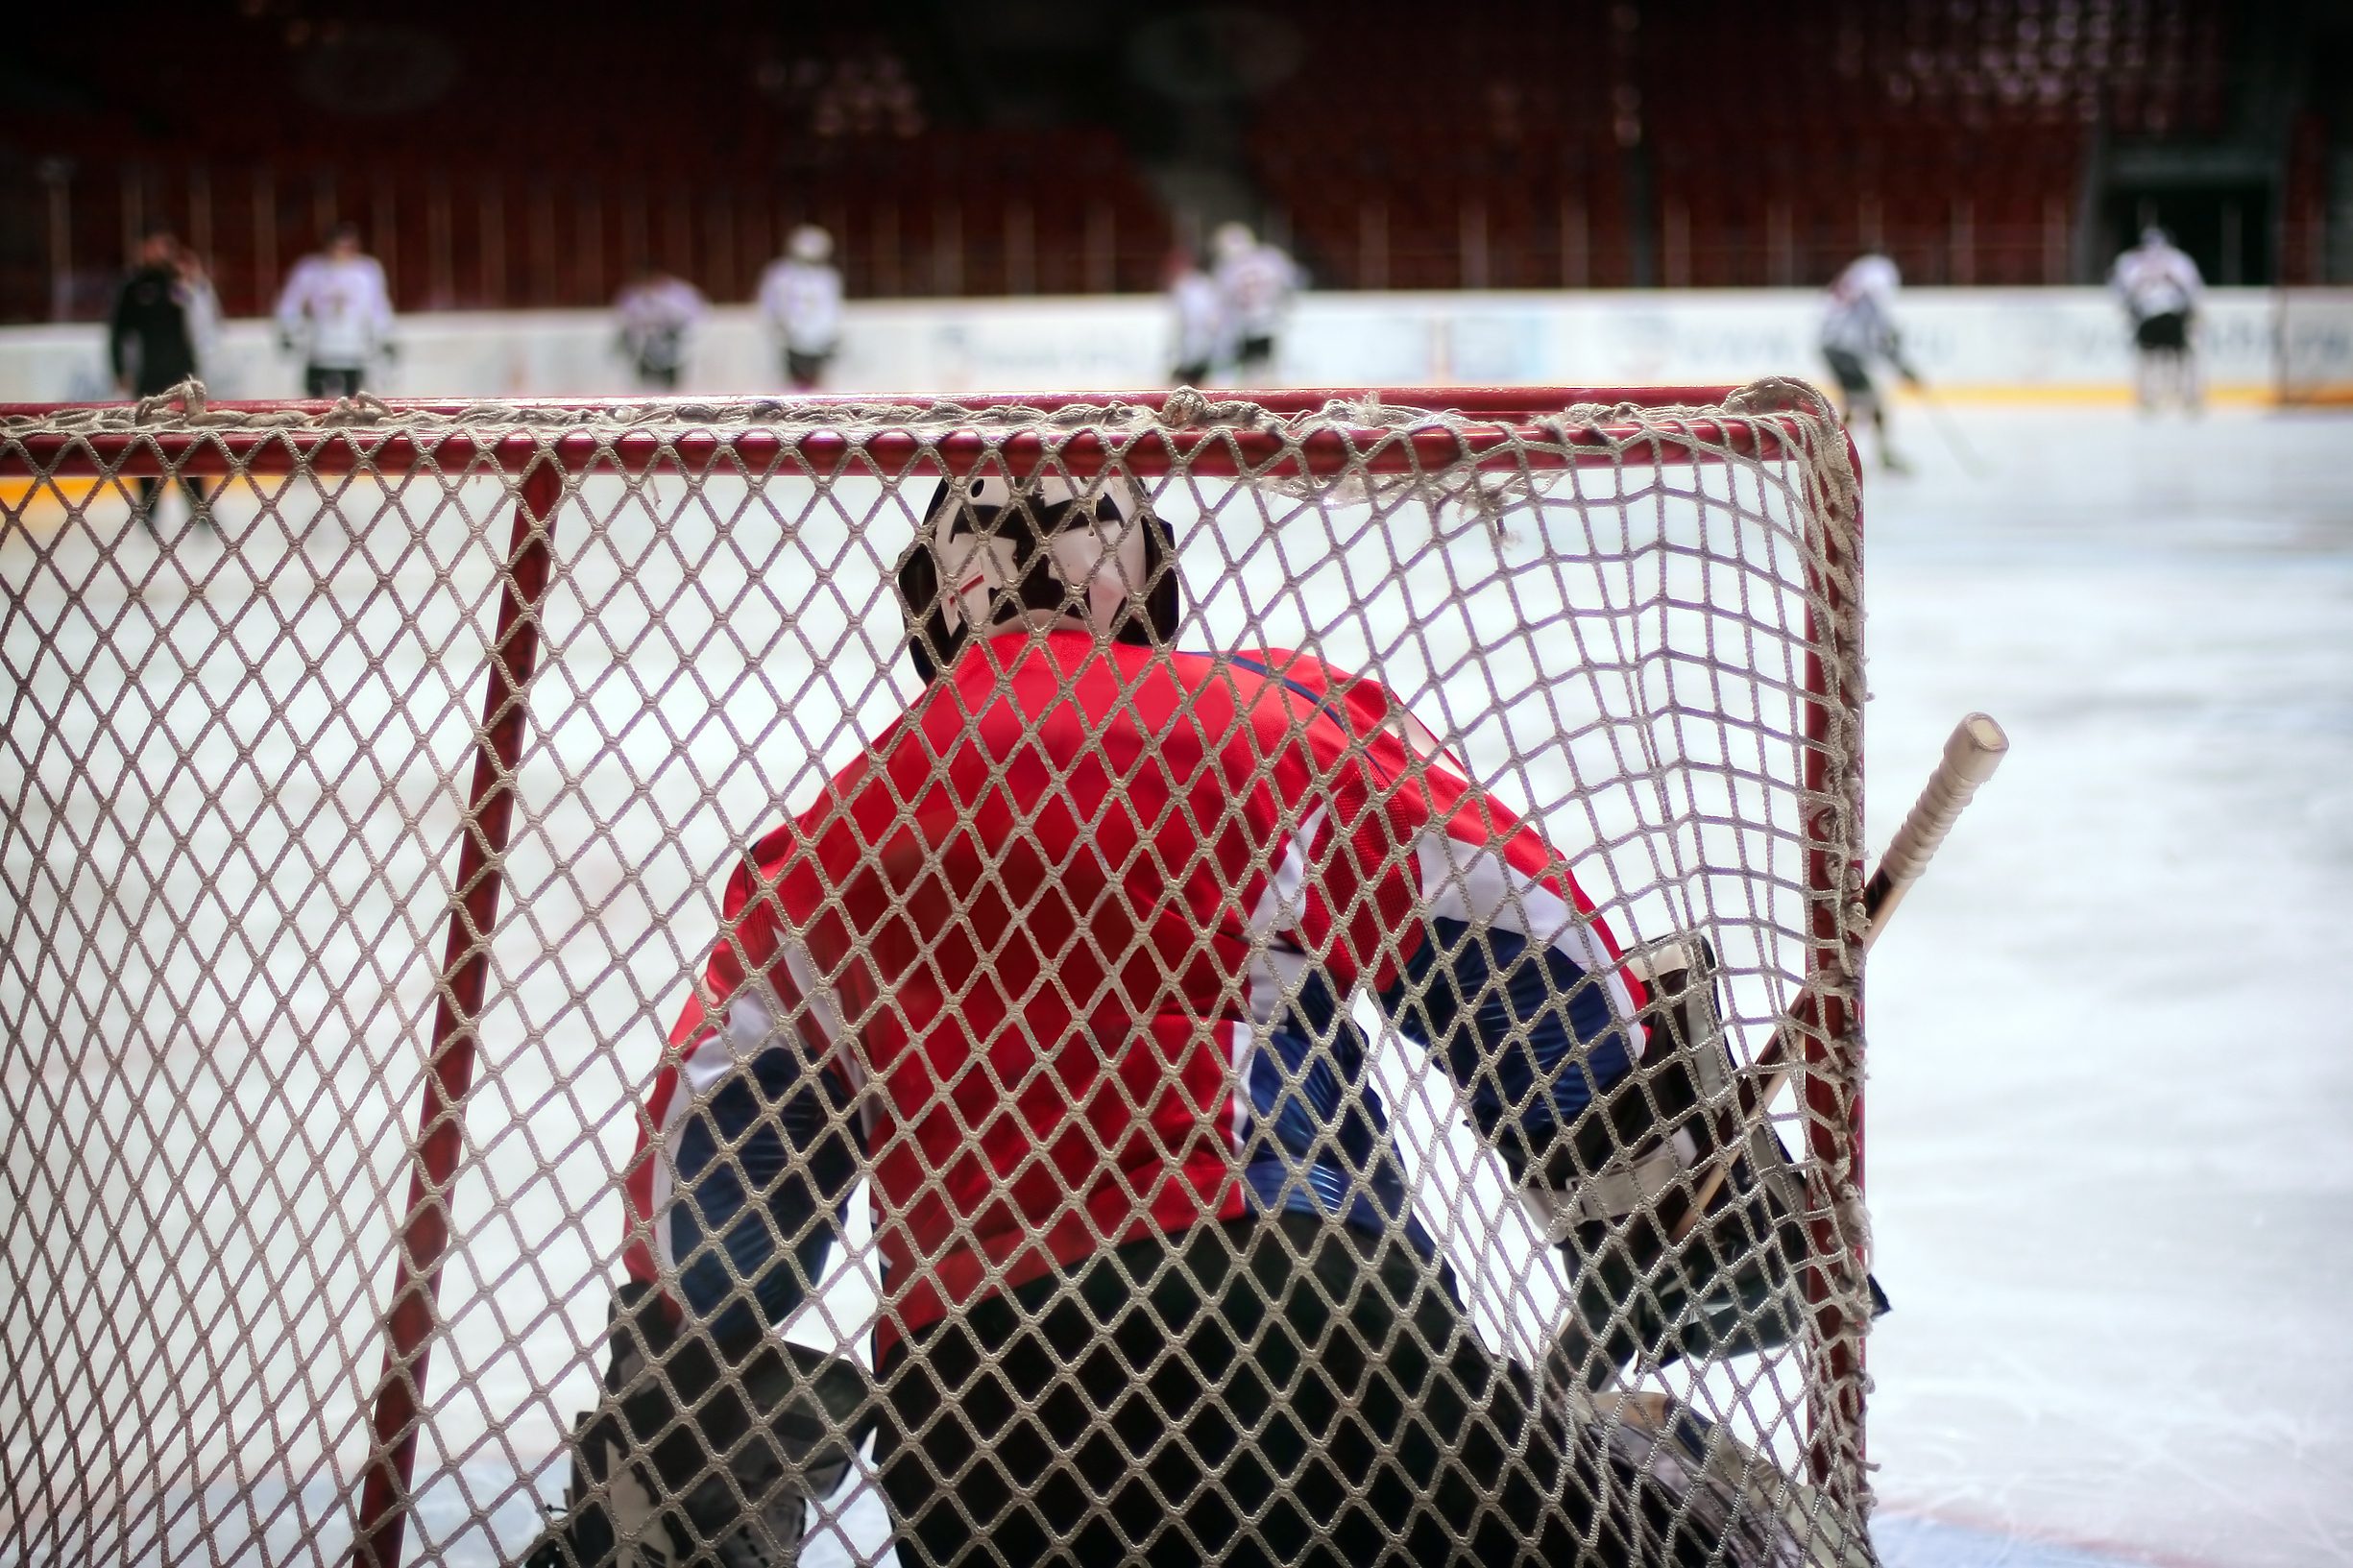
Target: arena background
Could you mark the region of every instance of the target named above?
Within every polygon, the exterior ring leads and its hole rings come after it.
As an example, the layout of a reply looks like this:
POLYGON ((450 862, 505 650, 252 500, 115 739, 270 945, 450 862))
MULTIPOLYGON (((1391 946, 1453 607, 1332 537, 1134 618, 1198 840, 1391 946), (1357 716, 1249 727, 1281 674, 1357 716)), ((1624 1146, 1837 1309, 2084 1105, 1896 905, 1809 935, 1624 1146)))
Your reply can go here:
POLYGON ((1880 1270, 1898 1305, 1871 1343, 1881 1552, 1894 1566, 2353 1563, 2353 5, 2341 0, 1852 0, 1767 9, 1710 1, 1130 7, 920 0, 876 12, 696 0, 621 16, 558 7, 239 1, 29 12, 0 52, 0 401, 106 398, 103 320, 137 235, 168 224, 206 255, 230 321, 207 375, 216 397, 291 397, 301 374, 264 318, 287 268, 346 216, 391 275, 402 353, 373 389, 435 397, 623 393, 609 302, 639 256, 689 277, 715 301, 683 390, 733 396, 783 384, 747 297, 793 223, 834 231, 852 303, 830 390, 896 393, 1160 385, 1171 326, 1156 286, 1165 253, 1238 218, 1289 247, 1309 273, 1276 369, 1290 385, 1708 383, 1822 372, 1814 343, 1824 284, 1858 252, 1882 248, 1905 275, 1896 311, 1936 402, 1899 401, 1895 426, 1917 472, 1869 472, 1872 841, 1882 843, 1955 715, 1984 707, 2009 723, 2016 752, 1872 965, 1871 1188, 1880 1270), (2170 227, 2214 284, 2197 334, 2213 402, 2203 419, 2135 414, 2124 317, 2102 285, 2114 254, 2148 221, 2170 227))
MULTIPOLYGON (((1280 341, 1279 380, 1301 386, 1490 384, 1588 385, 1731 384, 1790 371, 1822 379, 1814 339, 1822 311, 1817 290, 1312 293, 1301 298, 1280 341)), ((1171 335, 1168 307, 1156 296, 851 302, 829 392, 1095 390, 1162 383, 1171 335)), ((2123 405, 2131 397, 2132 356, 2117 304, 2102 289, 1907 289, 1900 303, 1907 351, 1940 398, 2123 405)), ((403 317, 400 358, 371 374, 371 391, 404 396, 619 396, 634 390, 608 311, 477 312, 403 317)), ((2198 337, 2211 397, 2225 404, 2272 404, 2283 398, 2282 334, 2297 333, 2297 402, 2353 398, 2353 291, 2238 289, 2211 292, 2198 337)), ((0 331, 0 400, 88 400, 109 396, 102 344, 85 326, 55 326, 0 331)), ((713 392, 781 387, 769 336, 750 305, 720 307, 695 335, 682 387, 713 392)), ((301 368, 279 351, 267 320, 230 324, 205 379, 216 398, 297 397, 301 368)))

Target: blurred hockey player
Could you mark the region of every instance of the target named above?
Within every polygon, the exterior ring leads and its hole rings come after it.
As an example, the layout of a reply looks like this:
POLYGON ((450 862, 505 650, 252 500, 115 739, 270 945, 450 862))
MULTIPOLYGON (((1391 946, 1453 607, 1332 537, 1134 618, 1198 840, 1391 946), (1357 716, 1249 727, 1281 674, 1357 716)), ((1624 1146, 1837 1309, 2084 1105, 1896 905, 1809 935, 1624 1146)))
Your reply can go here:
POLYGON ((1305 279, 1290 256, 1278 247, 1259 241, 1248 226, 1233 221, 1221 226, 1213 236, 1216 260, 1214 278, 1234 346, 1236 384, 1245 387, 1264 386, 1275 368, 1279 336, 1294 296, 1305 279))
POLYGON ((2120 254, 2112 270, 2111 286, 2123 304, 2132 327, 2136 358, 2136 392, 2143 411, 2155 412, 2163 396, 2171 394, 2188 413, 2199 412, 2203 394, 2192 337, 2204 284, 2195 260, 2172 244, 2165 230, 2153 225, 2144 229, 2138 246, 2120 254))
POLYGON ((789 235, 787 255, 769 265, 759 289, 761 314, 780 346, 787 381, 796 391, 813 390, 820 384, 826 366, 837 350, 843 318, 843 290, 840 273, 830 263, 835 242, 821 227, 803 224, 789 235))
POLYGON ((1835 379, 1841 417, 1851 428, 1858 420, 1867 420, 1875 434, 1880 465, 1892 472, 1904 473, 1910 468, 1892 447, 1885 398, 1874 380, 1873 366, 1883 361, 1910 384, 1918 387, 1921 378, 1904 354, 1891 311, 1901 278, 1894 261, 1877 253, 1862 255, 1850 264, 1831 285, 1820 335, 1821 351, 1835 379))
POLYGON ((1216 283, 1201 270, 1191 251, 1180 247, 1171 252, 1164 266, 1164 283, 1172 313, 1172 384, 1196 388, 1206 384, 1220 355, 1225 333, 1224 302, 1216 283))
MULTIPOLYGON (((142 238, 137 263, 119 288, 109 323, 109 360, 118 390, 127 396, 142 398, 158 395, 198 374, 197 346, 202 302, 193 294, 181 266, 181 246, 169 231, 152 230, 142 238)), ((151 528, 161 481, 153 475, 138 478, 133 517, 151 528)), ((197 518, 208 518, 206 491, 193 474, 182 473, 178 481, 197 518)))
POLYGON ((725 887, 720 936, 661 1059, 625 1187, 630 1237, 605 1402, 576 1429, 571 1508, 538 1560, 628 1560, 625 1544, 732 1562, 790 1560, 808 1497, 838 1480, 870 1421, 903 1562, 1807 1562, 1793 1535, 1737 1483, 1712 1489, 1697 1456, 1739 1451, 1681 1407, 1654 1426, 1571 1422, 1482 1342, 1414 1209, 1352 1003, 1367 1001, 1452 1077, 1469 1122, 1525 1170, 1562 1163, 1598 1096, 1643 1071, 1643 992, 1557 851, 1468 776, 1384 688, 1298 653, 1177 651, 1181 608, 1170 530, 1128 479, 940 480, 896 573, 917 696, 806 812, 757 841, 725 887), (871 1177, 883 1296, 874 1374, 778 1340, 771 1331, 810 1298, 861 1171, 871 1177))
POLYGON ((632 364, 638 387, 646 392, 674 393, 689 356, 691 333, 706 313, 706 300, 691 283, 648 264, 640 267, 616 300, 619 350, 632 364))
POLYGON ((362 252, 357 225, 344 221, 329 229, 324 251, 303 258, 288 277, 275 312, 282 349, 303 356, 305 396, 316 398, 349 397, 361 391, 373 360, 394 356, 392 308, 382 265, 362 252))

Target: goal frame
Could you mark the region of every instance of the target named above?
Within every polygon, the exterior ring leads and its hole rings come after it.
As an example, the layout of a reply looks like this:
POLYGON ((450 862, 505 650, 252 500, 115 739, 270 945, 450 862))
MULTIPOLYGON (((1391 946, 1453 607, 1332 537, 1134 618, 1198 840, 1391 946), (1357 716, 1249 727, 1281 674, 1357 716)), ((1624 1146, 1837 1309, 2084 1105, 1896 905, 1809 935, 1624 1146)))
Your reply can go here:
MULTIPOLYGON (((1220 394, 1279 417, 1408 408, 1447 412, 1445 425, 1356 423, 1291 440, 1278 430, 1219 422, 1216 402, 1171 410, 1188 392, 958 395, 954 407, 1001 419, 947 433, 890 428, 887 412, 915 399, 813 396, 773 400, 776 423, 698 423, 714 404, 702 399, 299 399, 207 402, 196 386, 138 404, 140 423, 125 428, 122 403, 0 404, 0 477, 127 479, 302 474, 331 477, 497 472, 515 500, 437 981, 437 1004, 409 1150, 410 1187, 380 1321, 384 1348, 351 1561, 390 1568, 402 1555, 444 1257, 452 1229, 448 1196, 458 1170, 516 791, 541 643, 539 614, 554 559, 567 479, 594 470, 632 478, 728 466, 748 478, 954 477, 985 464, 1020 478, 1047 464, 1079 477, 1114 466, 1142 480, 1179 470, 1217 478, 1302 479, 1342 473, 1545 470, 1622 462, 1630 441, 1662 466, 1736 455, 1771 460, 1819 447, 1797 424, 1820 412, 1809 388, 1783 382, 1779 406, 1736 386, 1317 388, 1220 394), (1058 418, 1109 404, 1161 416, 1151 428, 1112 430, 1058 418), (1638 415, 1673 410, 1686 434, 1682 444, 1638 415), (1034 413, 1046 429, 1008 428, 1002 417, 1034 413), (827 426, 827 415, 861 423, 860 434, 827 426), (666 408, 670 421, 620 428, 666 408)), ((1828 806, 1803 823, 1809 928, 1806 977, 1840 976, 1853 1014, 1836 985, 1808 986, 1803 1073, 1809 1153, 1863 1187, 1863 1105, 1859 1083, 1839 1096, 1826 1045, 1860 1023, 1863 971, 1854 927, 1837 910, 1860 894, 1862 860, 1843 850, 1828 806)), ((1856 737, 1850 791, 1861 788, 1860 617, 1841 615, 1861 567, 1834 535, 1818 538, 1820 567, 1807 567, 1804 789, 1829 794, 1834 732, 1856 737)), ((1807 1412, 1817 1435, 1826 1418, 1862 1435, 1861 1346, 1815 1265, 1807 1266, 1807 1298, 1821 1321, 1839 1409, 1807 1412)), ((1833 1256, 1841 1243, 1830 1219, 1812 1219, 1816 1256, 1833 1256)), ((1858 480, 1851 536, 1862 537, 1858 480)), ((1810 1458, 1818 1478, 1829 1457, 1816 1443, 1810 1458)), ((1851 470, 1860 470, 1851 438, 1842 435, 1851 470)))

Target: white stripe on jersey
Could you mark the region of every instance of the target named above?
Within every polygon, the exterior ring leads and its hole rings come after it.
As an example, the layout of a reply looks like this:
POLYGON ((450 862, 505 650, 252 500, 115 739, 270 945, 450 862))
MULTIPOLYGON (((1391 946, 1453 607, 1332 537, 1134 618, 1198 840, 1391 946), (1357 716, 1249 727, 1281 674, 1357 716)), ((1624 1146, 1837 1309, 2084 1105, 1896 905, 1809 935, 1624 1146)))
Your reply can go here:
POLYGON ((1245 928, 1252 943, 1248 972, 1248 1003, 1251 1022, 1236 1022, 1232 1035, 1233 1082, 1229 1139, 1240 1155, 1251 1122, 1249 1087, 1258 1029, 1271 1023, 1287 996, 1294 996, 1310 960, 1291 936, 1304 917, 1307 855, 1329 808, 1318 806, 1289 838, 1245 928))
POLYGON ((1563 953, 1586 973, 1604 979, 1613 1009, 1622 1020, 1635 1017, 1634 999, 1616 961, 1599 940, 1591 925, 1560 897, 1510 864, 1492 849, 1453 838, 1440 823, 1421 834, 1416 848, 1422 916, 1514 932, 1563 953))
POLYGON ((754 987, 747 985, 727 1001, 722 1025, 703 1031, 680 1047, 677 1079, 655 1140, 662 1152, 653 1162, 648 1218, 653 1220, 653 1250, 666 1271, 674 1273, 680 1265, 672 1250, 668 1225, 663 1222, 673 1191, 672 1173, 678 1155, 674 1140, 692 1111, 732 1073, 774 1038, 774 1019, 754 987), (715 1039, 725 1043, 726 1049, 707 1049, 715 1039))

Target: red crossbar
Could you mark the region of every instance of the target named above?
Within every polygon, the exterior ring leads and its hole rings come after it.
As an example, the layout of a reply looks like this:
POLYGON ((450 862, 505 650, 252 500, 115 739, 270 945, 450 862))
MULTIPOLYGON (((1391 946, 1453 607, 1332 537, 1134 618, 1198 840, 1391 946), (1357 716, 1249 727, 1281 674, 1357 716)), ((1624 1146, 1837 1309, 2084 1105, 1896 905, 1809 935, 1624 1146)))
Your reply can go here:
MULTIPOLYGON (((480 416, 475 428, 416 428, 399 423, 286 427, 163 422, 140 430, 0 429, 0 475, 124 476, 312 473, 455 474, 473 468, 518 475, 545 457, 565 472, 701 470, 725 458, 747 472, 870 473, 883 478, 962 471, 991 461, 1023 473, 1047 461, 1082 475, 1113 463, 1147 477, 1177 469, 1213 477, 1338 473, 1354 467, 1387 474, 1470 466, 1499 470, 1616 463, 1627 441, 1638 442, 1640 462, 1702 460, 1710 446, 1773 460, 1792 450, 1783 408, 1738 417, 1696 416, 1681 440, 1653 426, 1604 421, 1549 430, 1538 424, 1583 403, 1658 408, 1719 403, 1733 388, 1437 388, 1384 391, 1384 407, 1438 409, 1477 418, 1473 424, 1329 426, 1294 445, 1280 430, 1241 425, 1128 428, 1119 425, 1013 432, 986 427, 920 431, 875 421, 873 400, 812 398, 779 404, 776 424, 695 424, 692 412, 712 405, 681 402, 678 425, 524 426, 508 412, 619 412, 647 406, 609 400, 460 404, 429 399, 388 400, 393 415, 480 416), (821 422, 828 413, 843 419, 842 428, 821 422)), ((1044 413, 1121 402, 1158 409, 1167 393, 1043 398, 1004 395, 958 399, 956 405, 980 411, 1030 408, 1044 413)), ((1363 390, 1321 389, 1251 395, 1251 400, 1285 418, 1363 399, 1363 390)), ((210 413, 327 415, 336 405, 313 401, 207 404, 210 413)), ((49 421, 109 404, 0 405, 0 419, 49 421)))

